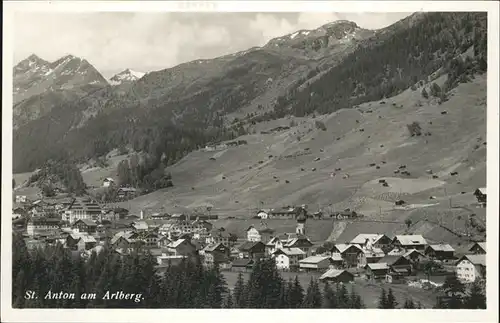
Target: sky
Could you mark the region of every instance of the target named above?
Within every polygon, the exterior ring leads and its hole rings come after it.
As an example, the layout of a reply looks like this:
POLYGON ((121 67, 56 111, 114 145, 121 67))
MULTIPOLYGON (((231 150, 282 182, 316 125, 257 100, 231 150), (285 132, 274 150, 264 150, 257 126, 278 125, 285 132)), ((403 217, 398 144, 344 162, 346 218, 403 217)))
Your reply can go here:
POLYGON ((148 72, 168 68, 191 60, 212 58, 263 45, 273 38, 285 35, 303 29, 315 29, 326 23, 342 19, 356 22, 361 28, 376 29, 385 27, 411 14, 409 13, 316 13, 312 12, 294 13, 193 13, 179 12, 173 13, 137 12, 82 12, 63 13, 51 12, 17 12, 14 17, 14 63, 18 62, 32 54, 49 61, 54 61, 63 56, 70 54, 86 59, 107 78, 127 68, 142 72, 148 72))

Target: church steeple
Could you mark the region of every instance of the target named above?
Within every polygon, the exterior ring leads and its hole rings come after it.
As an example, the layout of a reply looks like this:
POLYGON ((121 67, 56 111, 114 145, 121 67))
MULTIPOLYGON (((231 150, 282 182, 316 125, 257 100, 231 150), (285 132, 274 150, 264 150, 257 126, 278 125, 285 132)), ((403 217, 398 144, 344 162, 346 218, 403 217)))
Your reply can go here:
POLYGON ((296 229, 296 233, 299 234, 305 235, 305 225, 307 218, 307 214, 305 209, 301 207, 302 208, 298 208, 298 216, 296 217, 297 225, 296 229))

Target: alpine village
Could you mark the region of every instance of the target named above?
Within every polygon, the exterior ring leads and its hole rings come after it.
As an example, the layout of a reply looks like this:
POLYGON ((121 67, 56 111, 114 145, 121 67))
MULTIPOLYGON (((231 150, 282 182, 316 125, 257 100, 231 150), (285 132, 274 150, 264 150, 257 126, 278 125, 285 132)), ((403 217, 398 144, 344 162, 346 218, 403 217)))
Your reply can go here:
POLYGON ((145 73, 126 70, 107 81, 87 60, 71 55, 50 63, 34 54, 14 66, 13 204, 12 215, 13 245, 13 306, 17 308, 406 308, 486 309, 486 139, 487 13, 419 12, 380 30, 366 30, 349 21, 336 21, 312 30, 302 30, 270 40, 266 45, 222 57, 185 63, 168 69, 145 73))

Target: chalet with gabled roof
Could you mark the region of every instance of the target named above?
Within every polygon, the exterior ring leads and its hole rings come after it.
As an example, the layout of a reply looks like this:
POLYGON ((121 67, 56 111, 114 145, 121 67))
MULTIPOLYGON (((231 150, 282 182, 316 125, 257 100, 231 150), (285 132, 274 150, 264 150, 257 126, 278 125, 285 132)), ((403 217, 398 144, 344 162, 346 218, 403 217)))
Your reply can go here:
POLYGON ((455 250, 454 249, 451 245, 447 244, 432 244, 427 246, 424 252, 426 256, 432 259, 439 260, 449 260, 454 259, 454 254, 455 250))
POLYGON ((131 226, 133 229, 139 232, 147 231, 149 228, 148 224, 144 221, 136 221, 132 223, 131 226))
POLYGON ((319 280, 324 281, 326 281, 334 283, 344 283, 353 282, 354 280, 354 275, 346 270, 332 268, 328 270, 321 276, 320 276, 319 280))
POLYGON ((311 256, 306 258, 299 261, 299 269, 302 271, 320 271, 325 270, 331 267, 336 268, 343 268, 343 260, 340 254, 336 253, 329 256, 311 256))
POLYGON ((119 249, 125 251, 134 249, 142 247, 142 242, 139 238, 139 234, 135 232, 129 231, 122 231, 115 234, 110 241, 111 246, 115 249, 119 249))
POLYGON ((368 247, 368 248, 372 247, 377 248, 384 250, 390 246, 392 241, 387 235, 383 234, 359 234, 349 243, 354 244, 355 244, 363 248, 368 247))
POLYGON ((365 274, 367 279, 370 280, 376 280, 385 279, 386 276, 389 272, 390 268, 387 263, 383 262, 383 263, 378 262, 380 263, 370 263, 365 266, 365 274))
POLYGON ((73 231, 77 233, 83 233, 92 234, 96 233, 97 229, 97 223, 89 219, 80 219, 76 221, 75 221, 72 226, 73 231))
POLYGON ((472 254, 486 254, 486 242, 475 242, 468 251, 472 254))
POLYGON ((357 267, 358 261, 360 257, 360 254, 363 253, 363 249, 357 245, 351 244, 335 244, 331 251, 333 253, 337 253, 341 254, 343 261, 344 259, 344 264, 348 267, 357 267))
POLYGON ((215 265, 229 263, 230 257, 229 259, 230 249, 222 243, 216 243, 218 244, 213 244, 205 246, 200 252, 204 260, 205 266, 210 267, 215 265))
POLYGON ((384 251, 380 248, 373 247, 369 248, 362 248, 362 252, 358 255, 358 262, 357 266, 360 268, 364 268, 368 263, 376 263, 385 256, 385 255, 384 251))
POLYGON ((411 261, 403 256, 386 256, 381 259, 380 259, 378 263, 381 264, 385 264, 390 268, 391 272, 393 272, 401 274, 406 276, 411 274, 412 270, 412 265, 411 261))
POLYGON ((179 239, 177 240, 172 242, 167 246, 167 250, 169 254, 177 255, 181 255, 187 257, 194 256, 197 252, 197 250, 195 246, 187 239, 179 239))
POLYGON ((412 249, 407 251, 402 255, 409 260, 414 264, 417 264, 427 259, 427 256, 422 252, 415 249, 412 249))
POLYGON ((422 235, 396 235, 392 241, 392 245, 395 247, 399 247, 406 250, 415 249, 420 251, 424 251, 428 243, 427 242, 423 237, 422 235))
POLYGON ((136 188, 130 187, 119 187, 117 191, 117 197, 120 199, 124 200, 132 198, 137 196, 138 195, 138 191, 136 188))
POLYGON ((263 242, 259 241, 247 241, 238 247, 239 253, 239 258, 246 258, 255 260, 263 258, 265 254, 265 245, 263 242))

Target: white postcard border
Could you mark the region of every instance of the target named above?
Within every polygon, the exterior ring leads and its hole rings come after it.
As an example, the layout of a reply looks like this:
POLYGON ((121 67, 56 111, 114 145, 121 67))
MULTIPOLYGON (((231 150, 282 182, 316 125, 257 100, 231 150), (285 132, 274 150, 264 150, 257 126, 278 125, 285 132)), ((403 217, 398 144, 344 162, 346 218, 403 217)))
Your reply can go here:
POLYGON ((308 322, 316 315, 327 315, 319 318, 337 321, 384 322, 395 320, 407 322, 498 322, 498 253, 492 250, 498 251, 498 204, 499 126, 499 54, 499 16, 498 3, 494 1, 279 1, 77 1, 9 1, 3 3, 3 72, 2 85, 4 94, 2 104, 2 213, 1 274, 1 319, 6 322, 115 322, 142 321, 147 322, 170 321, 203 321, 210 320, 240 322, 270 321, 279 322, 308 322), (488 193, 487 226, 487 247, 490 251, 487 256, 487 310, 380 310, 374 309, 352 310, 275 310, 165 309, 12 309, 11 296, 12 279, 11 274, 11 219, 8 215, 12 209, 12 72, 13 63, 12 38, 13 19, 16 11, 81 12, 114 11, 151 11, 159 12, 171 11, 208 12, 215 11, 238 12, 325 12, 404 12, 427 11, 488 11, 488 27, 487 140, 488 144, 487 157, 487 187, 488 193))

